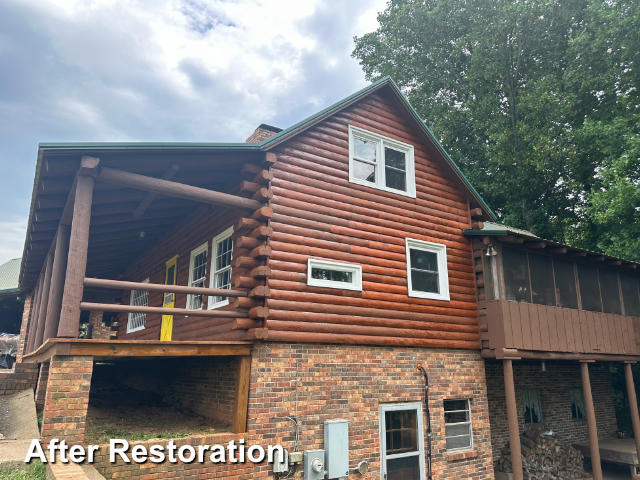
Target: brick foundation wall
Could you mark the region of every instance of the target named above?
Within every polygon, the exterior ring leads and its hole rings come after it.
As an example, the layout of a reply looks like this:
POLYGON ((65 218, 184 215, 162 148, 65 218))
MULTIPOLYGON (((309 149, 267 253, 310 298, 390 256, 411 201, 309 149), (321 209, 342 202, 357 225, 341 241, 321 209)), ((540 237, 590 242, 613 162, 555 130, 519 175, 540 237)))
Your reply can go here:
MULTIPOLYGON (((570 390, 577 389, 583 390, 579 363, 546 363, 546 372, 542 372, 540 362, 532 363, 522 363, 514 362, 514 380, 520 432, 524 431, 524 423, 523 390, 540 390, 542 415, 545 428, 550 428, 563 440, 573 442, 588 442, 587 420, 572 420, 570 390)), ((509 438, 504 387, 503 367, 501 362, 488 362, 486 366, 486 374, 491 425, 491 433, 494 455, 498 456, 498 451, 507 444, 509 438)), ((590 378, 599 437, 603 438, 615 436, 617 429, 617 424, 610 375, 607 364, 589 364, 590 378)))
POLYGON ((24 353, 26 342, 27 332, 32 303, 32 296, 28 295, 25 299, 24 307, 20 331, 20 335, 18 349, 18 353, 16 359, 19 362, 24 353))
POLYGON ((40 366, 37 383, 35 391, 35 402, 36 410, 39 414, 44 410, 44 406, 45 402, 47 385, 48 383, 50 362, 42 362, 40 366))
POLYGON ((91 311, 89 317, 89 324, 93 326, 92 333, 92 339, 110 339, 115 332, 112 332, 110 326, 103 326, 103 320, 104 312, 100 311, 91 311))
MULTIPOLYGON (((429 373, 433 450, 433 479, 493 479, 493 472, 489 425, 489 410, 486 395, 484 363, 477 351, 338 345, 291 344, 269 343, 255 346, 252 357, 248 423, 248 433, 239 435, 223 434, 206 437, 192 437, 176 441, 177 445, 218 444, 243 438, 247 445, 280 444, 290 452, 294 448, 294 425, 285 417, 295 415, 296 383, 298 388, 298 418, 300 425, 300 450, 323 448, 323 420, 349 419, 349 454, 351 467, 366 459, 370 464, 369 473, 359 478, 380 479, 379 405, 385 403, 422 401, 424 397, 424 379, 415 366, 421 362, 429 373), (471 398, 474 441, 474 449, 464 454, 447 455, 445 447, 443 399, 471 398)), ((107 478, 189 478, 194 480, 208 478, 272 478, 271 466, 246 465, 180 464, 125 464, 121 461, 113 465, 108 462, 108 457, 102 455, 94 466, 107 478)), ((203 372, 195 369, 193 379, 202 378, 203 372)), ((167 445, 166 440, 141 443, 167 445)))
POLYGON ((9 394, 29 389, 34 389, 36 386, 38 371, 38 365, 30 363, 15 363, 12 370, 7 370, 4 369, 0 370, 0 395, 9 394))
POLYGON ((51 438, 64 439, 70 444, 83 442, 85 425, 93 367, 93 357, 87 356, 54 356, 50 362, 44 409, 41 435, 43 444, 48 444, 51 438))

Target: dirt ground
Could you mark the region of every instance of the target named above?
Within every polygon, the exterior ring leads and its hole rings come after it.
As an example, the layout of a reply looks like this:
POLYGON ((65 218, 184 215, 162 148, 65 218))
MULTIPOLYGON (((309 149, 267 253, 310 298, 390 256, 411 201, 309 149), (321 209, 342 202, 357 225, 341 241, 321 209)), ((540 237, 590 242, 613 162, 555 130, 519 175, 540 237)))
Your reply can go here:
POLYGON ((87 415, 85 437, 86 442, 95 444, 108 442, 111 438, 123 438, 129 440, 148 440, 158 438, 180 438, 192 435, 220 433, 228 431, 228 426, 181 408, 177 405, 167 405, 167 398, 151 392, 141 392, 121 385, 106 390, 92 391, 87 415))

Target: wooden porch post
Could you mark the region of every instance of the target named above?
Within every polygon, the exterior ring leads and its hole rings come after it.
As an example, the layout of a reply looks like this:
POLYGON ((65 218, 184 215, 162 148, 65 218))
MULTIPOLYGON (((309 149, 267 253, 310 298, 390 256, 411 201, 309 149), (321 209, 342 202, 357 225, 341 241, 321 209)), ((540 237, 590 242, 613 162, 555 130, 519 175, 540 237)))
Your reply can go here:
POLYGON ((80 314, 80 304, 84 290, 83 283, 86 271, 88 243, 94 181, 91 176, 79 175, 77 178, 69 245, 67 264, 58 332, 58 337, 77 338, 78 334, 80 314))
POLYGON ((640 454, 640 420, 637 401, 631 363, 625 362, 624 366, 624 370, 628 395, 630 406, 630 410, 632 423, 637 454, 640 454))
POLYGON ((250 381, 251 359, 250 355, 238 356, 238 363, 236 377, 235 396, 234 400, 232 430, 235 433, 243 433, 246 431, 249 390, 250 381))
POLYGON ((31 317, 29 323, 28 339, 27 337, 28 344, 27 353, 32 353, 35 343, 35 339, 37 330, 37 326, 39 315, 39 309, 41 293, 42 274, 40 274, 37 281, 33 296, 34 300, 33 308, 30 313, 31 317))
POLYGON ((587 419, 588 433, 592 467, 594 480, 602 480, 602 473, 599 448, 597 428, 589 375, 588 362, 582 361, 580 364, 584 400, 587 419))
POLYGON ((42 346, 45 327, 47 307, 48 303, 53 260, 53 253, 48 253, 46 260, 46 264, 42 286, 42 291, 39 309, 37 329, 35 340, 34 350, 42 346))
POLYGON ((46 341, 57 336, 60 319, 62 300, 69 248, 69 243, 71 228, 70 226, 61 224, 58 228, 52 268, 51 283, 47 308, 45 329, 43 341, 46 341))
POLYGON ((509 433, 511 460, 512 458, 513 480, 523 480, 523 474, 520 439, 518 421, 515 392, 512 359, 503 359, 505 391, 509 433))

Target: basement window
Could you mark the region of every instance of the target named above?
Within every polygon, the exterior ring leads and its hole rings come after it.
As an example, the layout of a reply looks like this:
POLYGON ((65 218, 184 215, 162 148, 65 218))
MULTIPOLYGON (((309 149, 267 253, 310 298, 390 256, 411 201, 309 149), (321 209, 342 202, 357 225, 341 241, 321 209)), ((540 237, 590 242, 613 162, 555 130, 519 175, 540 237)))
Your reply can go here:
MULTIPOLYGON (((132 333, 144 329, 146 320, 146 313, 129 313, 128 316, 127 329, 127 333, 132 333)), ((130 294, 130 306, 148 306, 148 299, 149 291, 144 291, 132 290, 130 294)), ((148 278, 141 283, 149 283, 150 279, 148 278)))
MULTIPOLYGON (((192 251, 190 257, 190 262, 188 286, 191 287, 204 287, 205 283, 208 246, 208 242, 204 244, 192 251)), ((202 308, 202 295, 193 295, 189 294, 187 297, 187 308, 194 309, 198 309, 202 308)))
POLYGON ((542 423, 540 394, 539 390, 524 390, 523 392, 524 416, 525 424, 538 424, 542 423))
POLYGON ((362 291, 362 269, 361 265, 340 263, 337 262, 308 258, 308 264, 307 285, 312 286, 343 289, 358 291, 362 291))
POLYGON ((586 418, 583 394, 582 390, 578 389, 572 389, 570 392, 571 399, 571 403, 572 419, 577 420, 582 420, 586 418))
POLYGON ((407 238, 406 240, 408 288, 408 296, 413 297, 450 301, 449 292, 446 247, 445 245, 428 242, 407 238))
POLYGON ((467 398, 462 400, 443 400, 445 423, 445 427, 446 447, 448 452, 453 451, 467 449, 471 449, 473 445, 470 404, 470 402, 467 398))
POLYGON ((414 163, 414 147, 410 145, 349 125, 349 175, 351 183, 367 186, 415 198, 416 194, 414 163))
POLYGON ((399 404, 386 404, 380 406, 381 463, 382 477, 388 480, 400 480, 409 479, 424 480, 425 475, 422 406, 421 402, 399 404))
MULTIPOLYGON (((213 256, 211 268, 212 270, 211 275, 210 288, 223 289, 231 289, 231 266, 233 243, 232 237, 233 227, 231 227, 213 238, 213 244, 212 248, 213 256)), ((210 309, 228 305, 229 303, 228 297, 216 296, 210 296, 208 306, 210 309)))

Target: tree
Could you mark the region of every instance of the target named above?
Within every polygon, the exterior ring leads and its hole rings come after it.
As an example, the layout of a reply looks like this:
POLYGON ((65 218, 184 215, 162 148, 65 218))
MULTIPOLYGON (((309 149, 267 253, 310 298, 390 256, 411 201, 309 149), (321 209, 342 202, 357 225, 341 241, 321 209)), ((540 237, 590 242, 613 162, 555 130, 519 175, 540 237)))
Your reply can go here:
MULTIPOLYGON (((622 242, 602 241, 604 227, 596 206, 611 200, 600 195, 614 189, 631 201, 627 190, 639 187, 630 180, 613 181, 620 170, 613 157, 628 158, 633 155, 631 138, 638 133, 638 124, 630 120, 628 115, 640 106, 637 89, 640 21, 638 2, 582 0, 390 0, 385 11, 378 15, 379 29, 355 39, 354 57, 358 58, 369 80, 389 75, 398 83, 418 111, 504 223, 533 231, 540 236, 589 248, 618 249, 631 256, 622 242), (626 142, 622 146, 609 136, 612 152, 607 158, 588 141, 601 128, 625 127, 626 142)), ((628 205, 617 210, 627 223, 632 220, 628 205)))

